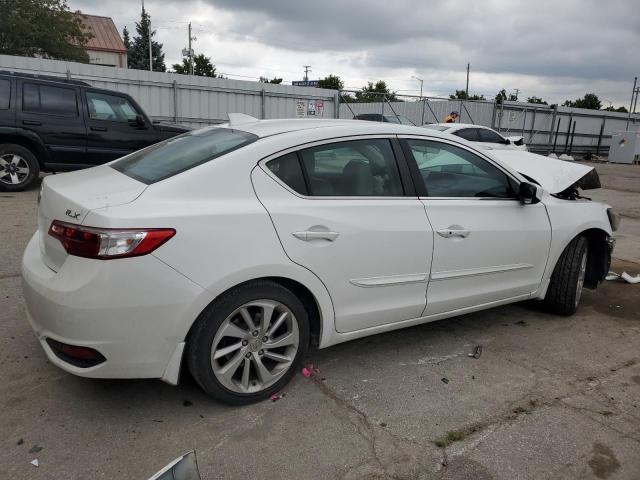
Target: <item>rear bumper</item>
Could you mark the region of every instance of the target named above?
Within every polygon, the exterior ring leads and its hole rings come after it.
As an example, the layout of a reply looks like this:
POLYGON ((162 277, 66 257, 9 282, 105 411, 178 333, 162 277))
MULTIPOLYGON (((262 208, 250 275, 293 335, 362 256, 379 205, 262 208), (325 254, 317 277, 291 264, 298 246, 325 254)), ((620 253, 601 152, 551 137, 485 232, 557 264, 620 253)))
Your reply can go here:
POLYGON ((23 286, 27 318, 50 361, 62 369, 80 376, 96 378, 162 378, 174 353, 184 339, 191 323, 198 315, 193 313, 204 290, 152 255, 109 261, 93 260, 69 256, 57 273, 45 266, 39 246, 39 234, 35 233, 25 250, 22 267, 23 286), (47 338, 66 344, 95 349, 107 359, 98 365, 85 368, 78 367, 58 357, 47 342, 47 338))

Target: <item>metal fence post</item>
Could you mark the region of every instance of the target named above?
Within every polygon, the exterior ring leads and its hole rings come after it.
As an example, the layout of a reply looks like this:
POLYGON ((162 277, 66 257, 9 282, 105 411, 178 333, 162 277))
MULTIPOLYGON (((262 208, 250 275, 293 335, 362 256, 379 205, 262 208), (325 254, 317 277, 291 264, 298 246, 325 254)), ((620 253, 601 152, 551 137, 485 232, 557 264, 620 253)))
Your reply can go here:
POLYGON ((568 146, 570 137, 572 121, 573 121, 573 112, 571 112, 569 119, 566 137, 565 142, 565 147, 564 151, 566 154, 568 146))
POLYGON ((558 118, 557 125, 555 132, 555 137, 554 139, 552 153, 555 153, 557 142, 560 127, 561 119, 562 118, 558 118))
POLYGON ((569 147, 568 151, 568 155, 571 155, 574 139, 576 126, 576 121, 573 121, 573 123, 571 133, 571 138, 569 147))
POLYGON ((537 108, 533 108, 533 114, 531 126, 529 141, 526 143, 531 143, 534 135, 535 129, 535 124, 537 108))
POLYGON ((496 102, 493 102, 492 115, 491 124, 491 128, 494 129, 495 129, 495 125, 496 113, 497 109, 496 108, 496 102))
POLYGON ((424 125, 425 106, 425 99, 423 98, 421 98, 422 102, 422 112, 421 121, 421 125, 424 125))
POLYGON ((265 92, 264 88, 260 90, 261 102, 261 119, 265 119, 266 117, 266 113, 265 96, 265 92))
POLYGON ((525 108, 523 108, 524 115, 523 118, 523 123, 522 130, 521 134, 524 139, 524 137, 525 129, 527 113, 527 109, 525 108))
POLYGON ((501 99, 500 106, 499 119, 498 128, 498 132, 501 132, 501 129, 504 112, 504 101, 505 100, 501 99))
POLYGON ((172 86, 173 90, 174 110, 174 122, 178 124, 178 92, 177 81, 173 79, 172 86))
POLYGON ((599 153, 605 125, 606 123, 606 116, 603 115, 603 119, 600 130, 598 140, 596 151, 596 156, 599 156, 599 153))
MULTIPOLYGON (((553 136, 553 129, 556 122, 555 122, 557 114, 557 108, 553 108, 552 118, 549 130, 548 144, 552 144, 551 143, 553 136)), ((557 134, 556 137, 557 139, 557 134)))
POLYGON ((334 114, 334 118, 339 119, 340 117, 340 98, 341 96, 339 91, 335 94, 334 103, 334 110, 335 108, 334 114))
POLYGON ((382 116, 380 121, 384 121, 384 115, 386 99, 386 95, 384 93, 382 96, 382 105, 381 114, 382 116))

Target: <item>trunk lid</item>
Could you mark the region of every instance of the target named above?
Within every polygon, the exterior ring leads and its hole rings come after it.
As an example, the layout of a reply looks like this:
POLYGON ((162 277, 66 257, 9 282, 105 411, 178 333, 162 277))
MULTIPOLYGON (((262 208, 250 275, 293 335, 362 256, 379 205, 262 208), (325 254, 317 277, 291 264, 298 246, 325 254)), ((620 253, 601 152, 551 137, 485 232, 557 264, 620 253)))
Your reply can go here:
POLYGON ((121 173, 106 165, 97 167, 58 175, 51 175, 44 178, 42 184, 40 202, 38 210, 38 230, 40 237, 40 247, 45 264, 54 271, 58 271, 68 255, 59 241, 47 234, 53 220, 57 220, 75 224, 82 224, 88 213, 94 209, 130 203, 140 196, 148 186, 121 173))
POLYGON ((504 150, 493 150, 490 155, 507 167, 518 172, 523 175, 532 179, 552 194, 558 194, 570 188, 578 188, 587 189, 600 188, 599 176, 593 167, 574 162, 560 160, 524 151, 504 150))

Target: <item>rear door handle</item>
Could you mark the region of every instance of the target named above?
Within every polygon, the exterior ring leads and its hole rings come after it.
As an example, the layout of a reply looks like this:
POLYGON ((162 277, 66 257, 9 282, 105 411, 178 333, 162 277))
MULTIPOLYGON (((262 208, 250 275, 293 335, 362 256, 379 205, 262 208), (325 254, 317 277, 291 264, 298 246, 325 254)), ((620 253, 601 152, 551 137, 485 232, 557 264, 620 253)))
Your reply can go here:
POLYGON ((470 230, 446 228, 448 229, 442 229, 435 232, 442 237, 447 238, 457 237, 462 238, 466 238, 470 234, 470 230))
POLYGON ((22 120, 22 123, 25 125, 41 126, 43 124, 39 121, 29 120, 22 120))
POLYGON ((297 238, 304 241, 308 241, 318 239, 322 239, 330 241, 334 241, 339 235, 339 232, 327 231, 300 231, 298 232, 293 232, 292 235, 297 238))
POLYGON ((106 127, 102 127, 90 126, 90 130, 95 131, 103 131, 101 132, 107 131, 107 129, 106 127))

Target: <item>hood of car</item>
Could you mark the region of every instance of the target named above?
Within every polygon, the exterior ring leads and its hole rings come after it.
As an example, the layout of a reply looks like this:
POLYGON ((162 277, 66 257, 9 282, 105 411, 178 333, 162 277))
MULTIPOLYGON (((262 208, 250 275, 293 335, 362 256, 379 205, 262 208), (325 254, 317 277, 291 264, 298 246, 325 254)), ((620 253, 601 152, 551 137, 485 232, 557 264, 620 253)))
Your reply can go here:
POLYGON ((565 161, 523 151, 499 150, 493 150, 491 153, 494 158, 509 168, 533 180, 552 194, 558 194, 570 188, 592 189, 601 187, 600 181, 595 168, 575 162, 565 161))

